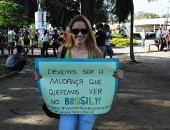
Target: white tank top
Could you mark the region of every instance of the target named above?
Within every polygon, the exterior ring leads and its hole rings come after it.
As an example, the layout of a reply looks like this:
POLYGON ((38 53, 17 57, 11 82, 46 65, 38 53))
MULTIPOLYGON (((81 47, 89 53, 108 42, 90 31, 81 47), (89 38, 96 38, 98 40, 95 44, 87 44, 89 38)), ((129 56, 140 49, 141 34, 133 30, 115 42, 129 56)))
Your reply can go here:
POLYGON ((49 40, 47 35, 43 36, 43 42, 48 42, 49 40))

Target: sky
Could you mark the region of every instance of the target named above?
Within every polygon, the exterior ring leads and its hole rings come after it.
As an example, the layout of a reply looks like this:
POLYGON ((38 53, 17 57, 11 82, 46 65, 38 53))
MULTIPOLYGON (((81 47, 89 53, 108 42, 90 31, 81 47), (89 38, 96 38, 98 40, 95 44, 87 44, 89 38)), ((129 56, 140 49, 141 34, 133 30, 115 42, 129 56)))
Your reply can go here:
POLYGON ((169 8, 169 13, 170 11, 170 0, 159 0, 152 2, 149 3, 148 0, 133 0, 134 4, 134 12, 136 13, 140 11, 148 12, 157 14, 161 16, 161 15, 166 14, 167 14, 168 10, 168 6, 169 8))

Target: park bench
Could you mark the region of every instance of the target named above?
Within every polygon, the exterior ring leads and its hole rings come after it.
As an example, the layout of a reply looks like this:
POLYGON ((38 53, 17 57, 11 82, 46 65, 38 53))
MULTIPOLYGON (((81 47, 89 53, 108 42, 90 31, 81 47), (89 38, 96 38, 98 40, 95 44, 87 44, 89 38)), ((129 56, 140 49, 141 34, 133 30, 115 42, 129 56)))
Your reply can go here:
POLYGON ((157 47, 157 48, 159 52, 159 44, 157 40, 151 40, 153 41, 149 43, 148 50, 150 52, 151 45, 152 47, 153 45, 157 47))
MULTIPOLYGON (((147 44, 148 44, 148 52, 150 52, 151 51, 151 46, 156 46, 158 51, 159 51, 160 45, 157 40, 150 40, 150 41, 149 40, 147 44)), ((162 49, 165 51, 169 51, 169 50, 167 50, 167 48, 162 49)), ((170 42, 168 43, 168 46, 170 46, 170 42)), ((170 48, 170 47, 169 48, 170 48)))
POLYGON ((159 49, 159 45, 157 41, 153 40, 145 40, 145 50, 148 52, 150 52, 152 48, 154 51, 156 50, 157 52, 159 49))

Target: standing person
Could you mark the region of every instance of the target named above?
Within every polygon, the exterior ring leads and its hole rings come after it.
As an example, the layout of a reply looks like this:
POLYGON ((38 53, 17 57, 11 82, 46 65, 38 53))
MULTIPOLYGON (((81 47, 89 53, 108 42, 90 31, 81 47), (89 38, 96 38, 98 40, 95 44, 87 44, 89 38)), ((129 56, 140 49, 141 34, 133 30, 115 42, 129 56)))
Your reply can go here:
MULTIPOLYGON (((96 43, 95 36, 93 32, 92 33, 92 28, 90 23, 88 19, 85 16, 81 15, 76 15, 71 21, 69 24, 69 31, 67 36, 66 45, 67 50, 66 51, 65 58, 101 58, 103 57, 101 52, 96 43)), ((59 129, 57 130, 75 130, 77 124, 79 128, 79 130, 92 130, 93 126, 94 123, 97 117, 97 115, 95 114, 61 114, 60 116, 59 129)), ((123 77, 123 72, 119 70, 114 72, 114 76, 121 78, 123 77)), ((57 54, 57 57, 61 57, 62 47, 63 46, 59 47, 57 54)), ((35 73, 35 78, 36 80, 42 78, 42 75, 38 73, 35 73)))
POLYGON ((43 45, 42 50, 42 55, 44 58, 44 55, 47 59, 48 55, 48 47, 50 46, 49 42, 49 38, 47 30, 45 30, 43 35, 42 40, 43 44, 42 42, 43 45), (45 56, 44 53, 44 52, 46 52, 45 56))
POLYGON ((15 44, 15 37, 16 33, 14 32, 13 28, 10 28, 9 32, 8 33, 8 44, 7 49, 8 47, 8 52, 9 56, 11 54, 13 54, 13 52, 15 44))
POLYGON ((161 46, 160 49, 161 50, 163 43, 163 41, 162 36, 163 36, 162 32, 162 28, 160 28, 156 33, 156 38, 159 45, 161 46))
POLYGON ((27 53, 29 51, 30 47, 30 39, 27 34, 24 36, 24 48, 25 46, 27 53))
POLYGON ((145 42, 146 34, 144 28, 140 34, 142 42, 142 47, 145 47, 145 42))
POLYGON ((103 24, 100 24, 98 28, 98 31, 96 33, 96 41, 98 46, 102 53, 104 58, 105 58, 105 53, 106 49, 105 44, 106 34, 104 30, 103 29, 103 24))
POLYGON ((17 49, 17 46, 22 45, 22 41, 19 35, 19 33, 17 33, 15 38, 16 46, 17 49))
POLYGON ((32 36, 31 43, 32 43, 30 49, 31 47, 31 52, 33 56, 34 48, 36 48, 38 47, 37 35, 35 33, 33 38, 32 36))
POLYGON ((164 37, 165 41, 161 49, 163 50, 163 49, 166 45, 166 50, 169 50, 169 46, 170 38, 170 28, 167 33, 164 34, 164 37))
POLYGON ((110 26, 109 25, 105 25, 106 36, 105 43, 106 46, 105 57, 108 51, 110 58, 112 58, 113 54, 114 54, 112 48, 110 44, 110 37, 111 33, 110 30, 110 26))
POLYGON ((39 34, 38 29, 36 29, 35 34, 35 38, 37 41, 38 44, 38 41, 40 33, 39 34))
POLYGON ((159 44, 162 44, 162 28, 160 28, 156 33, 156 37, 158 41, 159 44))
POLYGON ((49 30, 49 36, 52 36, 54 33, 54 31, 51 27, 49 30))
POLYGON ((52 38, 53 44, 52 42, 53 49, 53 53, 55 57, 56 55, 56 47, 58 51, 59 44, 59 40, 58 42, 59 37, 59 33, 58 35, 57 30, 54 30, 54 35, 53 33, 52 38))
POLYGON ((0 34, 0 45, 1 55, 5 54, 4 53, 5 43, 5 38, 2 33, 1 31, 0 34))

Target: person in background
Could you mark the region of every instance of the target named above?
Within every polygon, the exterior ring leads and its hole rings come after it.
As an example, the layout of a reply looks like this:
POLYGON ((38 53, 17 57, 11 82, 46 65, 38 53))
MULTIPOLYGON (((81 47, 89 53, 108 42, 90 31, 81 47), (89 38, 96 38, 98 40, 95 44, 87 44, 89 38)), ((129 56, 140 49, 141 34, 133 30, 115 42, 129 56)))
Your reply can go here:
POLYGON ((7 65, 10 66, 11 69, 16 70, 19 74, 23 74, 27 72, 27 71, 23 69, 26 64, 31 65, 27 60, 26 52, 25 51, 23 46, 19 45, 17 47, 17 52, 14 56, 14 61, 11 65, 7 65))
POLYGON ((5 38, 2 33, 1 31, 0 33, 0 45, 1 55, 4 55, 5 42, 5 38))
POLYGON ((17 49, 17 46, 22 45, 22 41, 19 35, 19 33, 17 33, 15 38, 16 46, 17 49))
POLYGON ((106 34, 105 45, 106 47, 105 55, 106 57, 108 51, 108 53, 109 55, 111 59, 114 54, 112 48, 110 44, 110 37, 111 33, 110 30, 110 26, 106 24, 104 27, 105 32, 106 34))
MULTIPOLYGON (((162 32, 162 28, 158 28, 160 29, 156 32, 156 38, 158 43, 161 47, 160 48, 162 48, 163 41, 162 36, 163 36, 162 32)), ((160 50, 161 50, 162 49, 160 49, 160 50)))
POLYGON ((142 47, 145 47, 145 43, 146 33, 144 29, 143 29, 141 33, 140 34, 142 42, 142 47))
POLYGON ((52 36, 54 33, 54 31, 51 27, 49 30, 49 36, 52 36))
MULTIPOLYGON (((89 21, 85 16, 81 15, 76 15, 71 21, 69 24, 69 29, 66 41, 66 46, 67 50, 66 51, 65 58, 102 58, 103 56, 101 52, 96 43, 95 36, 92 30, 92 29, 91 25, 89 21)), ((93 126, 94 123, 97 117, 97 115, 95 114, 61 114, 60 117, 58 130, 75 130, 78 124, 78 129, 81 130, 92 130, 93 126)), ((113 71, 114 76, 119 78, 122 79, 123 77, 123 71, 119 70, 114 72, 113 71)), ((63 46, 60 46, 57 53, 57 57, 60 58, 61 56, 63 46)), ((35 73, 35 80, 42 78, 42 75, 39 73, 35 73)))
POLYGON ((162 45, 160 50, 162 51, 165 46, 167 51, 168 50, 169 50, 170 36, 170 28, 164 35, 163 37, 164 39, 163 45, 162 45))
POLYGON ((13 54, 13 52, 15 44, 15 37, 16 33, 14 32, 13 28, 10 28, 9 32, 8 33, 8 44, 7 49, 8 47, 8 52, 9 56, 11 54, 13 54))
POLYGON ((54 35, 53 33, 52 38, 53 44, 52 42, 53 49, 53 53, 55 57, 56 55, 56 48, 58 51, 59 44, 59 40, 58 42, 59 37, 59 33, 58 35, 57 30, 54 30, 54 35))
POLYGON ((35 38, 37 41, 38 44, 38 41, 40 34, 38 31, 38 29, 36 29, 35 34, 35 38))
POLYGON ((45 56, 47 59, 48 55, 48 47, 50 46, 49 41, 50 41, 47 30, 45 30, 42 38, 42 45, 43 43, 42 52, 42 57, 44 57, 45 56), (45 55, 44 54, 44 52, 46 52, 45 55))
POLYGON ((104 30, 103 29, 103 24, 101 24, 98 26, 98 30, 95 35, 96 37, 96 41, 98 46, 102 53, 104 58, 105 58, 105 53, 106 49, 105 44, 106 34, 104 30))
POLYGON ((27 53, 29 51, 30 47, 30 39, 27 34, 24 36, 24 48, 25 46, 27 53))
POLYGON ((33 49, 38 47, 37 35, 35 34, 33 38, 32 36, 31 43, 32 43, 30 49, 31 49, 31 53, 33 56, 34 51, 35 50, 33 49))

